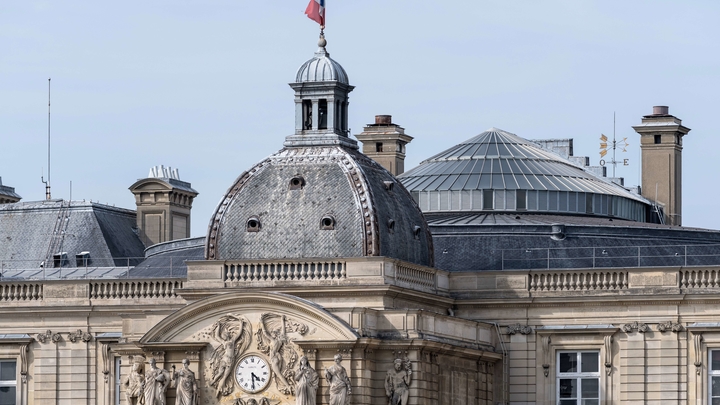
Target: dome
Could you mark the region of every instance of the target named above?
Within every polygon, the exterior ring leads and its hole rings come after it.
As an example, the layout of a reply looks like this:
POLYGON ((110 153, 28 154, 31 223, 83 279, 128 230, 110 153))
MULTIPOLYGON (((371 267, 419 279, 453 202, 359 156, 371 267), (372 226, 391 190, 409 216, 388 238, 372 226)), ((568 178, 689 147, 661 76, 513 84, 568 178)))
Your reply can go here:
POLYGON ((377 163, 354 150, 337 146, 317 146, 313 147, 289 147, 279 151, 240 176, 228 191, 216 210, 210 222, 205 252, 207 260, 247 260, 383 256, 428 266, 433 266, 432 240, 424 217, 409 193, 393 176, 377 163))
POLYGON ((402 182, 413 195, 424 212, 441 211, 530 211, 576 213, 607 216, 614 216, 637 221, 644 221, 649 202, 641 196, 634 194, 615 184, 601 179, 566 160, 514 134, 496 128, 492 128, 472 138, 448 149, 424 161, 418 166, 400 176, 402 182))
POLYGON ((299 83, 308 82, 321 82, 336 81, 345 84, 349 84, 348 76, 343 67, 337 62, 331 58, 325 47, 325 40, 321 36, 319 49, 315 52, 315 56, 303 64, 297 71, 295 82, 299 83))

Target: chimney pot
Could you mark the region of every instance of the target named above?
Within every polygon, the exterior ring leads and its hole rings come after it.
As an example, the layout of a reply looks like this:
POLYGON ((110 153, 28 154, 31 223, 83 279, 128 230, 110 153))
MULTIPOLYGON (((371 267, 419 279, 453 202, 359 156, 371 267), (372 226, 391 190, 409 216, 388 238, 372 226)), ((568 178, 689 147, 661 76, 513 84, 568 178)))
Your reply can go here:
POLYGON ((375 124, 384 125, 391 125, 392 123, 392 116, 390 115, 376 115, 375 118, 375 124))
POLYGON ((653 109, 653 115, 668 115, 669 113, 669 107, 667 106, 654 106, 653 109))

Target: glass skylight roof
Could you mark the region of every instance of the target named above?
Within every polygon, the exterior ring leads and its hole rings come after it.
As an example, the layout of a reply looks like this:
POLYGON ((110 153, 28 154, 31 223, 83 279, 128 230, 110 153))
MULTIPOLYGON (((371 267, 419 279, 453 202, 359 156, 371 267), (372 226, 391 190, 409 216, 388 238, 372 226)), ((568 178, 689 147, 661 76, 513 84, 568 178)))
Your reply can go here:
POLYGON ((462 143, 452 147, 424 161, 418 166, 399 176, 400 180, 418 202, 423 211, 484 211, 489 210, 555 212, 562 212, 619 217, 644 222, 649 201, 615 184, 597 177, 557 155, 511 133, 496 128, 492 128, 462 143))
POLYGON ((448 149, 424 161, 417 167, 399 176, 402 182, 409 191, 475 190, 488 189, 566 191, 604 194, 620 196, 642 202, 647 202, 642 198, 612 183, 604 181, 550 152, 544 150, 532 143, 511 133, 496 128, 492 128, 462 143, 448 149))

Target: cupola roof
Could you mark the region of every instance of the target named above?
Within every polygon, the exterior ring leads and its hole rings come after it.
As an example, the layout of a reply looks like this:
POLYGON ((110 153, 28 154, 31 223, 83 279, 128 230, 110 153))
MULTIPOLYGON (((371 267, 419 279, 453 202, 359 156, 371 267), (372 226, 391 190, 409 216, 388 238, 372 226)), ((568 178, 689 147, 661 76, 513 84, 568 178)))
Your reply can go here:
POLYGON ((336 81, 345 84, 349 84, 348 76, 343 67, 336 61, 332 59, 326 49, 327 42, 322 34, 318 42, 319 49, 315 52, 314 57, 306 62, 297 70, 295 82, 299 83, 308 82, 319 82, 336 81))

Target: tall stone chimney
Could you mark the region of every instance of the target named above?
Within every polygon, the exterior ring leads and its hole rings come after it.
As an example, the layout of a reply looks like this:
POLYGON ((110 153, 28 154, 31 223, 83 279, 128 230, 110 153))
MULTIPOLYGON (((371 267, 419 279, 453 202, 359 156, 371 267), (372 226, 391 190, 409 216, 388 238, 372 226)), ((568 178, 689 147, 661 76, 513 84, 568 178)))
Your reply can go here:
POLYGON ((190 237, 190 214, 192 203, 198 192, 191 188, 191 184, 180 180, 178 170, 162 166, 157 166, 150 169, 149 177, 139 180, 129 187, 130 191, 135 195, 137 210, 137 221, 138 235, 146 247, 163 242, 190 237))
POLYGON ((406 146, 414 138, 405 134, 404 129, 398 125, 392 123, 392 116, 388 115, 376 115, 374 124, 368 124, 361 133, 355 137, 363 143, 362 152, 367 156, 373 159, 385 168, 391 173, 396 176, 404 172, 404 163, 406 146))
POLYGON ((643 196, 660 204, 664 205, 665 224, 682 226, 682 141, 684 136, 689 133, 690 129, 682 125, 681 119, 670 115, 668 106, 655 106, 651 115, 643 116, 641 124, 632 128, 641 136, 640 140, 642 159, 642 171, 641 192, 643 196))

